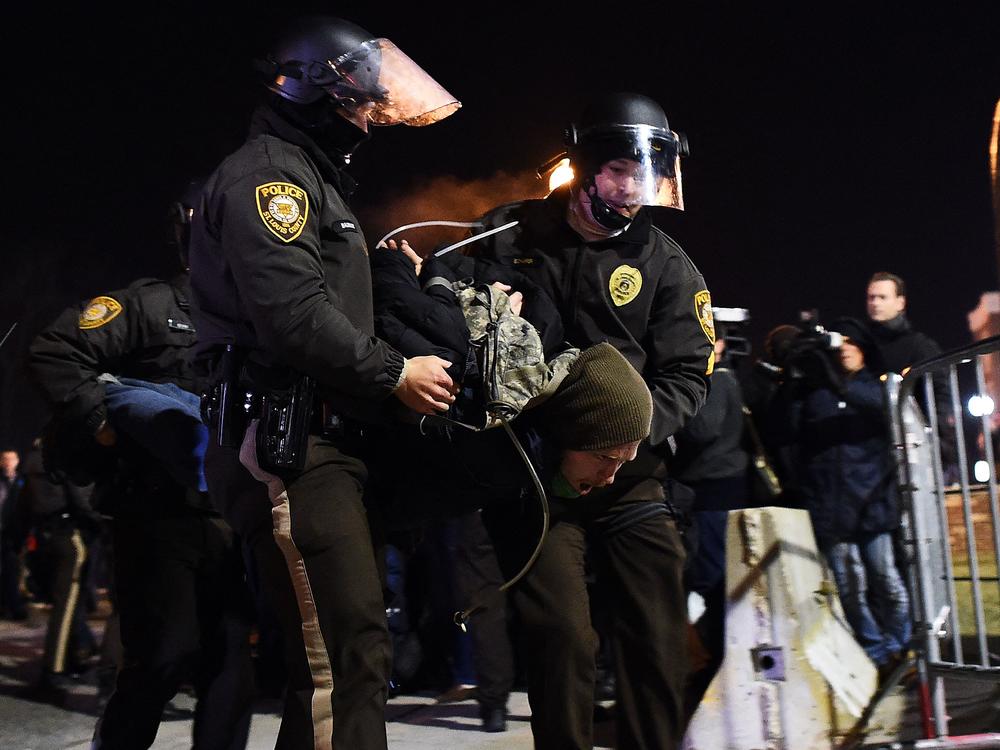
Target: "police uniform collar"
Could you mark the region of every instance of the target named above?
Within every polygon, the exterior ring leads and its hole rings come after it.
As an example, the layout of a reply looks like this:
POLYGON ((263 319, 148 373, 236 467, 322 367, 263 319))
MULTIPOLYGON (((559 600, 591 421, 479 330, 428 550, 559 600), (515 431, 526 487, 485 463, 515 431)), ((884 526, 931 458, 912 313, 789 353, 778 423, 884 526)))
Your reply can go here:
POLYGON ((643 206, 624 232, 601 242, 611 242, 643 245, 648 241, 652 225, 648 210, 643 206))
POLYGON ((357 182, 330 158, 328 154, 307 134, 289 121, 267 104, 259 104, 251 119, 250 137, 262 134, 271 135, 298 146, 305 150, 316 163, 323 177, 346 199, 353 193, 357 186, 357 182))

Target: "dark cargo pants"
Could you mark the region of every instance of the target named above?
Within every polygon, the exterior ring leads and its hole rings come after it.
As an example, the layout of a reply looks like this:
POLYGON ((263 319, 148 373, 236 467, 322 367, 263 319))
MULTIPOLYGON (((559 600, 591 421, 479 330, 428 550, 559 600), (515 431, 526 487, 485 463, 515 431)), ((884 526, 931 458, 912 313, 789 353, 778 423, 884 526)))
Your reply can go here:
MULTIPOLYGON (((686 670, 687 619, 682 577, 685 554, 674 522, 661 512, 617 530, 615 521, 625 512, 650 506, 657 494, 650 481, 619 491, 618 486, 575 500, 554 504, 549 535, 535 565, 512 590, 512 601, 519 615, 535 747, 541 750, 590 750, 593 746, 593 720, 597 638, 593 629, 586 578, 585 555, 589 555, 599 582, 606 588, 617 682, 617 745, 620 750, 671 750, 679 746, 683 729, 683 693, 686 670)), ((516 571, 531 551, 523 544, 537 533, 538 524, 511 513, 502 506, 487 513, 488 526, 507 576, 516 571)))
POLYGON ((153 744, 165 705, 185 682, 193 682, 197 698, 193 732, 194 748, 240 750, 246 745, 252 711, 253 689, 249 640, 251 620, 240 552, 231 529, 218 517, 194 514, 168 518, 119 518, 114 521, 115 588, 124 654, 115 689, 96 728, 94 747, 103 750, 146 748, 153 744))

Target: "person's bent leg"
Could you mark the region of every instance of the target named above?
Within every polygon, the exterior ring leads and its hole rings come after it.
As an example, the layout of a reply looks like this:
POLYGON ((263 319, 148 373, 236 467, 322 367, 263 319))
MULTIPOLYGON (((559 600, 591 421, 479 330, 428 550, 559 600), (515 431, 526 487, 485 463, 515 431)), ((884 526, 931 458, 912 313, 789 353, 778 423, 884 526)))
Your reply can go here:
POLYGON ((613 618, 613 644, 617 677, 617 747, 623 750, 671 750, 679 746, 683 731, 684 715, 684 688, 687 669, 687 607, 682 578, 685 556, 683 545, 673 520, 662 514, 652 516, 605 537, 596 557, 598 577, 607 572, 613 618))
POLYGON ((164 706, 175 694, 182 681, 193 675, 199 652, 199 635, 196 611, 196 548, 200 542, 198 529, 189 518, 167 519, 116 520, 114 525, 115 541, 115 587, 120 617, 121 639, 124 651, 122 668, 118 674, 114 692, 108 701, 95 733, 95 747, 104 750, 148 748, 155 739, 164 706))
MULTIPOLYGON (((552 525, 538 558, 522 580, 511 589, 511 600, 518 613, 524 658, 528 677, 528 693, 535 746, 538 750, 590 750, 593 745, 593 701, 596 672, 595 660, 597 637, 592 628, 584 564, 585 536, 582 526, 557 520, 552 525)), ((505 575, 515 573, 524 561, 524 528, 501 528, 490 519, 490 531, 505 575)))
MULTIPOLYGON (((500 709, 505 711, 514 679, 513 653, 507 626, 506 596, 501 594, 490 600, 488 606, 471 620, 469 627, 473 645, 473 658, 477 679, 477 699, 484 717, 491 711, 500 709)), ((494 550, 478 511, 460 517, 454 573, 456 593, 460 606, 465 606, 475 598, 487 596, 504 582, 494 550)))
POLYGON ((252 714, 254 691, 253 670, 250 649, 250 635, 253 619, 253 608, 245 581, 242 551, 232 531, 220 518, 206 518, 201 521, 205 539, 205 554, 200 567, 198 597, 201 652, 195 685, 197 698, 193 734, 194 746, 200 750, 241 750, 246 746, 252 714))

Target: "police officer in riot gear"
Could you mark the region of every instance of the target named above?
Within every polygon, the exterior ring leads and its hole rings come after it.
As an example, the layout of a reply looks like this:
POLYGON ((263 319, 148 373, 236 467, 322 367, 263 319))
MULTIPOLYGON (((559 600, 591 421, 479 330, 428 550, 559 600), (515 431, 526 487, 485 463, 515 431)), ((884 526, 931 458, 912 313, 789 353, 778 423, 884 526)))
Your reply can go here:
POLYGON ((454 398, 445 360, 432 356, 407 358, 374 336, 370 271, 364 235, 347 202, 355 184, 344 168, 373 125, 430 124, 454 112, 460 104, 395 46, 340 18, 320 17, 297 20, 284 29, 259 67, 266 77, 266 91, 254 114, 248 140, 210 175, 192 230, 191 265, 199 352, 212 384, 204 402, 211 431, 205 467, 210 491, 253 551, 263 588, 282 625, 288 681, 278 747, 385 748, 384 714, 390 653, 381 586, 362 493, 367 480, 362 424, 390 417, 400 405, 423 414, 446 410, 454 398))
MULTIPOLYGON (((188 355, 196 337, 189 313, 190 289, 185 272, 167 280, 145 278, 65 310, 31 342, 29 365, 43 394, 55 413, 46 459, 78 479, 94 472, 98 510, 112 517, 115 598, 124 652, 115 687, 95 731, 94 748, 146 748, 153 745, 164 708, 183 684, 194 684, 197 700, 193 733, 194 747, 236 750, 246 745, 252 709, 253 689, 249 640, 252 620, 239 543, 204 491, 182 485, 164 456, 149 449, 156 443, 199 464, 205 447, 174 428, 175 418, 161 411, 136 420, 135 415, 144 411, 140 390, 123 415, 108 404, 112 386, 128 378, 183 394, 196 406, 199 387, 188 355), (132 430, 118 429, 118 418, 127 419, 132 430)), ((189 422, 199 425, 196 407, 189 422)), ((193 206, 181 206, 186 217, 193 206)))
MULTIPOLYGON (((471 252, 489 261, 475 273, 482 281, 511 283, 490 270, 498 264, 517 270, 542 287, 559 309, 570 345, 584 348, 606 340, 623 354, 646 381, 653 398, 652 430, 633 461, 624 465, 610 486, 575 488, 553 498, 550 534, 533 568, 512 591, 521 622, 536 748, 592 748, 596 645, 585 578, 585 551, 610 599, 612 649, 617 673, 617 741, 622 748, 676 748, 682 735, 686 637, 686 608, 682 579, 684 550, 663 491, 669 440, 703 405, 713 364, 713 332, 710 297, 700 272, 674 241, 652 225, 647 206, 682 207, 680 157, 687 152, 683 138, 671 131, 661 106, 645 96, 628 93, 599 97, 567 131, 566 144, 576 179, 546 198, 501 206, 483 217, 486 230, 516 221, 517 225, 470 245, 471 252)), ((523 533, 506 512, 487 517, 501 561, 508 571, 524 559, 523 533)), ((526 292, 523 314, 530 319, 532 299, 526 292)))
POLYGON ((566 133, 567 154, 579 179, 580 194, 571 203, 572 216, 595 233, 611 236, 626 230, 642 206, 663 206, 683 209, 680 166, 680 156, 687 156, 688 146, 685 137, 670 130, 666 116, 661 107, 649 98, 635 94, 603 98, 591 104, 578 122, 570 125, 566 133))

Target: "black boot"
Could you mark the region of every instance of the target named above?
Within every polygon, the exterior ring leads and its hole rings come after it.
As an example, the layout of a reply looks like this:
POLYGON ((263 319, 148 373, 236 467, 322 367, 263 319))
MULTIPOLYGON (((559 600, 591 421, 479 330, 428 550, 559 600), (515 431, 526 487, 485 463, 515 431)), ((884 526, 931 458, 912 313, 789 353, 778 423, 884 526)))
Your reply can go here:
POLYGON ((480 716, 482 720, 482 731, 495 733, 507 731, 507 711, 505 706, 492 707, 481 704, 480 709, 480 716))

